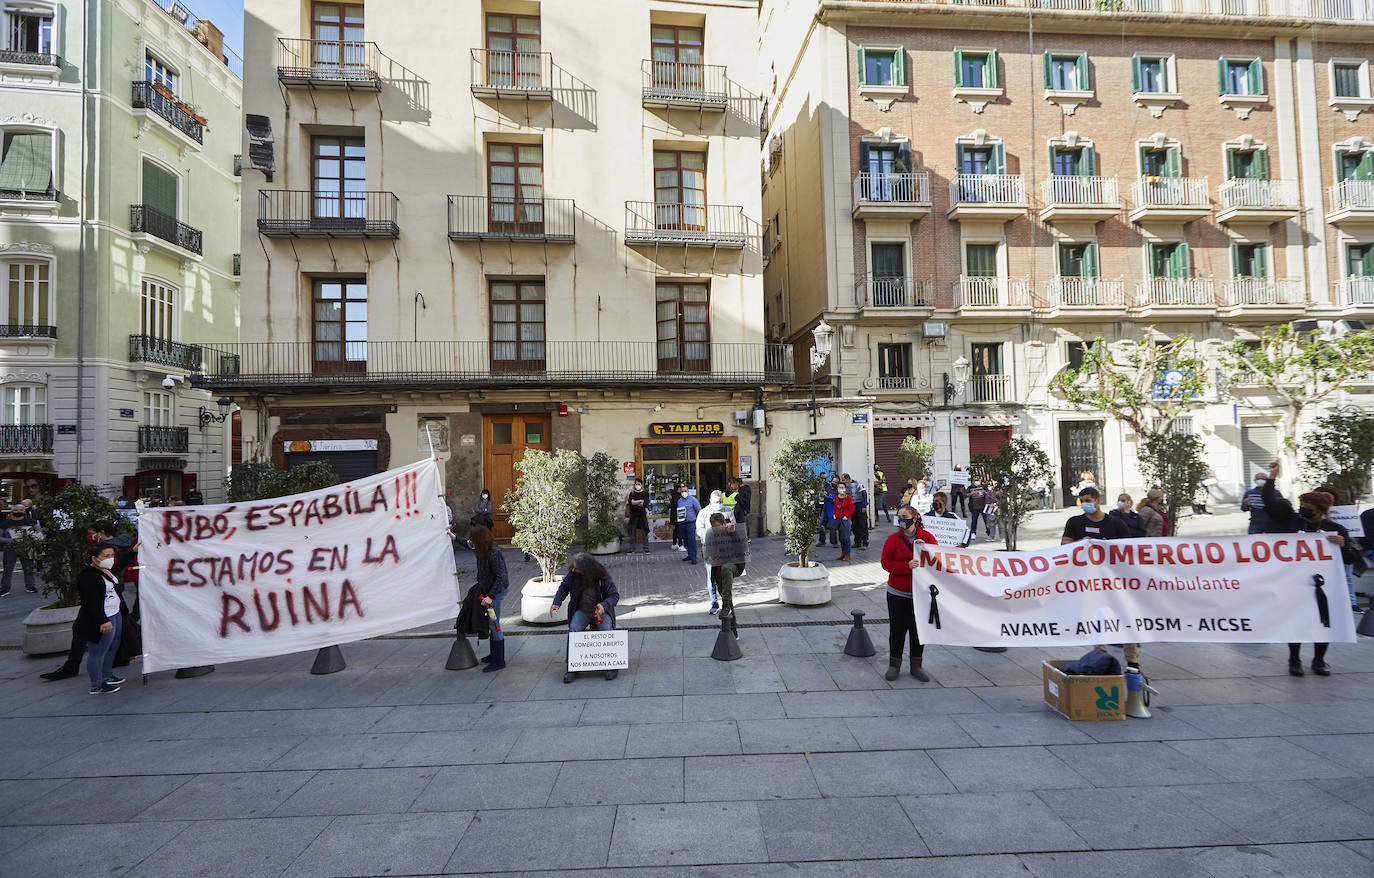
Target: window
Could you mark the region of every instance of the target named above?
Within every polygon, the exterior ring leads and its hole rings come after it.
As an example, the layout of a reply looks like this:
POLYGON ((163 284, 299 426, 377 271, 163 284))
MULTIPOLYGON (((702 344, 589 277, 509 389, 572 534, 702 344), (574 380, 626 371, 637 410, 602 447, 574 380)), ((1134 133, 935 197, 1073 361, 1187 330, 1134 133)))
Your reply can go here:
POLYGON ((1332 62, 1332 93, 1334 97, 1369 98, 1367 62, 1353 62, 1332 62))
POLYGON ((709 290, 705 284, 681 283, 658 283, 656 289, 656 330, 658 365, 659 371, 686 372, 706 372, 710 370, 709 290))
POLYGON ((1066 343, 1066 360, 1069 368, 1076 371, 1082 368, 1086 352, 1096 344, 1094 340, 1087 341, 1070 341, 1066 343))
POLYGON ((147 214, 150 210, 166 218, 177 219, 179 212, 178 208, 179 200, 178 193, 179 179, 175 174, 148 160, 144 160, 142 168, 142 202, 145 214, 145 230, 151 227, 147 214))
POLYGON ((1247 277, 1264 278, 1269 277, 1268 264, 1268 244, 1232 244, 1232 262, 1233 276, 1239 278, 1247 277))
POLYGON ((858 82, 861 87, 900 87, 905 85, 904 64, 904 52, 899 48, 871 48, 861 47, 857 50, 858 66, 858 82))
POLYGON ((886 389, 909 389, 913 375, 912 366, 911 345, 903 343, 895 344, 880 343, 877 347, 878 361, 878 374, 880 381, 880 386, 886 389))
POLYGON ((348 78, 362 78, 366 69, 366 48, 364 44, 364 8, 362 4, 317 3, 312 6, 312 63, 324 77, 336 77, 349 74, 348 78))
POLYGON ((1154 94, 1173 93, 1175 89, 1172 80, 1169 58, 1164 56, 1134 56, 1132 60, 1132 84, 1134 93, 1154 94))
POLYGON ((488 51, 488 72, 489 84, 532 89, 542 87, 541 40, 541 25, 538 15, 487 14, 486 19, 486 47, 488 51))
POLYGON ((1226 153, 1228 179, 1268 179, 1269 175, 1267 150, 1257 149, 1248 150, 1232 149, 1226 153))
POLYGON ((1043 57, 1044 85, 1046 89, 1061 91, 1089 91, 1088 63, 1086 54, 1072 55, 1061 55, 1046 52, 1043 57))
POLYGON ((151 279, 144 279, 141 286, 140 307, 140 334, 150 338, 171 341, 175 339, 176 290, 172 287, 151 279))
POLYGON ((1188 416, 1176 416, 1171 420, 1155 416, 1152 421, 1153 432, 1157 434, 1163 432, 1186 435, 1194 433, 1192 418, 1188 416))
POLYGON ((492 281, 490 285, 490 302, 492 365, 493 370, 522 371, 541 371, 546 365, 545 286, 542 281, 492 281))
POLYGON ((1050 153, 1052 174, 1056 176, 1093 176, 1095 172, 1095 149, 1090 146, 1071 148, 1051 146, 1050 153))
POLYGON ((4 387, 3 424, 8 425, 42 424, 47 422, 46 407, 46 390, 44 386, 30 385, 4 387))
POLYGON ((38 196, 45 198, 55 198, 53 171, 53 133, 49 131, 36 131, 8 129, 0 132, 0 198, 11 198, 22 199, 38 196))
POLYGON ((11 262, 6 267, 5 306, 5 322, 11 327, 55 326, 51 309, 50 262, 11 262))
POLYGON ((177 82, 178 78, 177 73, 167 65, 149 52, 145 57, 145 80, 152 83, 161 85, 174 94, 178 92, 177 82))
POLYGON ((1141 171, 1141 175, 1145 177, 1176 178, 1181 176, 1181 157, 1179 148, 1175 146, 1171 147, 1161 148, 1142 146, 1139 154, 1141 171))
POLYGON ((901 278, 905 276, 905 246, 900 243, 871 243, 872 273, 875 278, 901 278))
POLYGON ((1060 243, 1059 248, 1059 276, 1063 278, 1094 278, 1098 276, 1096 247, 1095 243, 1060 243))
POLYGON ((1374 150, 1358 152, 1346 151, 1337 153, 1338 171, 1341 180, 1374 180, 1374 150))
POLYGON ((863 199, 875 201, 915 201, 916 195, 909 179, 896 177, 912 172, 911 143, 884 144, 861 141, 859 145, 859 158, 863 199))
POLYGON ((955 49, 954 54, 954 84, 956 88, 998 88, 997 63, 997 52, 993 50, 963 50, 955 49))
MULTIPOLYGON (((957 148, 956 162, 959 174, 974 176, 1005 173, 1005 154, 1003 144, 997 143, 983 146, 960 144, 957 148)), ((966 192, 961 192, 962 200, 982 200, 966 192)))
POLYGON ((171 393, 159 391, 144 391, 144 425, 154 427, 173 427, 174 398, 171 393))
POLYGON ((1261 63, 1259 59, 1240 60, 1221 58, 1218 62, 1219 93, 1223 95, 1235 95, 1256 96, 1264 93, 1261 63))
POLYGON ((973 343, 971 347, 970 355, 971 367, 971 374, 976 378, 984 376, 999 376, 1003 374, 1002 343, 973 343))
POLYGON ((998 249, 999 245, 991 243, 967 243, 965 247, 966 276, 975 277, 999 277, 998 264, 998 249))
POLYGON ((316 371, 341 372, 360 372, 365 370, 367 355, 367 282, 362 278, 349 280, 323 279, 314 281, 312 322, 313 358, 316 371))
POLYGON ((45 55, 55 55, 54 30, 54 16, 51 10, 36 8, 32 9, 6 9, 4 17, 5 48, 12 52, 45 55))
POLYGON ((652 24, 651 29, 651 43, 653 82, 655 88, 683 91, 702 91, 704 87, 703 68, 703 55, 704 37, 702 28, 657 24, 652 24))
POLYGON ((706 230, 706 154, 701 152, 673 151, 656 150, 654 154, 655 180, 655 222, 658 229, 680 229, 702 231, 706 230))
POLYGON ((1348 245, 1346 255, 1346 277, 1361 278, 1374 277, 1374 245, 1367 244, 1348 245))
POLYGON ((353 220, 362 223, 366 221, 365 168, 365 145, 362 137, 315 136, 312 140, 312 216, 316 219, 353 220))
POLYGON ((534 144, 493 144, 488 146, 488 165, 490 208, 490 231, 523 234, 537 234, 542 232, 544 223, 543 202, 543 157, 542 146, 534 144))
POLYGON ((1185 278, 1191 276, 1191 266, 1189 248, 1185 242, 1149 244, 1149 264, 1151 278, 1185 278))

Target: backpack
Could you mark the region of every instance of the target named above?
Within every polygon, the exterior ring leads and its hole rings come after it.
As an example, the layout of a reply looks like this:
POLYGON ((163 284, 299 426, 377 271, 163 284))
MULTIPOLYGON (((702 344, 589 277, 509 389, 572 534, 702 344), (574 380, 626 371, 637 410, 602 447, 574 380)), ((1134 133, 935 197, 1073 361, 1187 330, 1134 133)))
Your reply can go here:
POLYGON ((1119 661, 1107 651, 1099 649, 1094 649, 1085 654, 1081 658, 1062 667, 1062 672, 1067 675, 1080 676, 1093 676, 1114 675, 1122 673, 1119 661))

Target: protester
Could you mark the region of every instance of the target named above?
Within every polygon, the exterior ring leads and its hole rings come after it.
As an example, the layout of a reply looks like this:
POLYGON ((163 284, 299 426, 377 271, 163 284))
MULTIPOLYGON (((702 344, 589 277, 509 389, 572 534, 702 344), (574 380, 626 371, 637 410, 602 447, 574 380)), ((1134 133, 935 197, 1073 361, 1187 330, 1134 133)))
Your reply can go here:
POLYGON ((650 494, 645 490, 642 479, 636 479, 632 490, 627 497, 626 515, 628 535, 630 541, 628 551, 633 553, 638 543, 638 535, 641 530, 644 534, 643 553, 648 554, 650 530, 647 517, 647 508, 650 501, 650 494))
POLYGON ((820 504, 822 508, 821 527, 817 535, 818 539, 817 547, 825 547, 827 534, 832 548, 837 544, 837 530, 834 513, 834 503, 836 496, 835 486, 839 479, 835 474, 830 474, 827 479, 827 486, 820 504))
POLYGON ((736 528, 736 532, 747 543, 749 539, 749 526, 748 521, 751 510, 751 489, 742 479, 732 478, 727 481, 728 492, 724 499, 725 507, 731 511, 736 528))
POLYGON ((10 594, 13 572, 16 562, 21 566, 25 585, 25 590, 30 593, 38 593, 35 572, 36 566, 27 555, 20 553, 14 546, 14 540, 33 532, 33 519, 22 504, 15 504, 5 518, 0 520, 0 545, 3 545, 3 575, 0 579, 0 598, 10 594))
POLYGON ((852 523, 855 512, 853 500, 848 494, 848 488, 842 480, 836 487, 836 495, 832 504, 840 545, 840 554, 836 561, 851 561, 850 555, 852 544, 852 523))
POLYGON ((746 544, 739 533, 738 524, 728 519, 724 512, 711 513, 703 547, 703 553, 712 576, 712 586, 720 601, 720 615, 736 638, 738 638, 737 624, 733 604, 733 580, 747 560, 746 544))
POLYGON ((919 488, 924 483, 913 477, 907 479, 907 487, 904 491, 900 499, 900 505, 909 505, 913 504, 919 488))
MULTIPOLYGON (((969 540, 976 538, 979 523, 983 521, 983 514, 987 504, 987 490, 984 484, 980 481, 971 484, 964 496, 967 505, 968 523, 970 527, 969 540)), ((985 539, 990 541, 991 535, 985 524, 985 539)))
MULTIPOLYGON (((124 589, 121 579, 126 569, 136 561, 136 543, 131 535, 114 535, 115 527, 112 522, 101 520, 87 528, 86 542, 89 547, 104 542, 113 547, 115 560, 112 570, 117 580, 115 588, 122 600, 124 589)), ((82 661, 87 652, 87 640, 74 621, 72 628, 73 635, 68 654, 63 664, 58 669, 40 674, 40 678, 51 682, 76 676, 80 671, 82 661)), ((121 666, 127 665, 130 657, 138 652, 118 642, 114 651, 114 663, 121 666)), ((136 605, 133 613, 124 615, 121 621, 121 636, 125 636, 124 627, 134 629, 135 625, 126 626, 124 622, 131 618, 137 623, 136 605)))
POLYGON ((88 547, 89 565, 78 573, 76 586, 81 601, 74 627, 88 644, 87 671, 91 683, 90 694, 107 694, 118 691, 124 680, 113 675, 113 663, 120 636, 121 614, 121 600, 116 588, 117 578, 112 571, 115 563, 115 549, 107 544, 97 543, 88 547))
MULTIPOLYGON (((1265 509, 1262 494, 1266 479, 1266 474, 1261 472, 1255 475, 1253 486, 1244 492, 1240 506, 1241 510, 1249 512, 1250 516, 1248 534, 1260 534, 1266 532, 1269 519, 1265 509)), ((1281 497, 1276 488, 1275 494, 1281 497)))
POLYGON ((1161 507, 1163 500, 1163 492, 1157 489, 1153 489, 1147 492, 1146 500, 1141 503, 1138 508, 1138 513, 1145 527, 1145 537, 1160 537, 1169 535, 1169 528, 1167 518, 1161 507))
POLYGON ((885 473, 875 466, 873 477, 873 494, 875 499, 874 508, 874 524, 877 524, 877 515, 880 511, 885 517, 887 522, 891 524, 891 515, 887 501, 888 486, 885 477, 885 473))
MULTIPOLYGON (((967 482, 956 483, 952 478, 949 488, 950 502, 950 507, 962 517, 967 517, 966 495, 967 491, 967 482)), ((955 465, 952 470, 957 473, 964 471, 962 465, 955 465)))
POLYGON ((954 519, 958 519, 959 516, 948 510, 948 495, 943 491, 937 491, 932 498, 931 508, 928 512, 924 513, 925 517, 954 519))
POLYGON ((851 497, 854 503, 854 516, 852 520, 853 534, 853 544, 855 548, 867 549, 869 545, 869 495, 862 482, 851 482, 851 497))
MULTIPOLYGON (((550 617, 558 612, 564 600, 570 598, 572 603, 569 619, 569 632, 586 631, 589 627, 598 630, 610 630, 614 627, 615 607, 619 599, 619 593, 609 573, 587 553, 579 553, 571 559, 568 571, 553 598, 550 617)), ((605 679, 610 680, 617 678, 618 670, 605 670, 605 679)), ((576 675, 572 672, 564 672, 563 683, 571 683, 576 675)), ((690 550, 695 554, 695 528, 690 550)))
POLYGON ((489 489, 483 488, 480 493, 478 500, 474 504, 473 513, 468 524, 474 526, 481 526, 490 530, 494 528, 493 505, 489 489))
POLYGON ((1053 478, 1049 477, 1040 488, 1042 504, 1042 511, 1050 511, 1053 507, 1053 496, 1055 488, 1053 478))
POLYGON ((996 539, 1004 539, 1005 533, 999 517, 999 504, 1002 497, 1002 492, 998 490, 996 482, 989 482, 985 490, 985 503, 983 515, 986 537, 986 541, 992 541, 996 539))
MULTIPOLYGON (((711 517, 715 514, 720 514, 733 524, 733 517, 723 503, 723 495, 721 491, 717 490, 711 493, 708 505, 700 510, 695 521, 694 530, 695 534, 694 555, 696 546, 702 546, 709 528, 711 517)), ((711 603, 708 612, 713 615, 720 610, 719 597, 715 589, 713 576, 708 566, 707 575, 707 585, 711 603)))
POLYGON ((929 512, 933 504, 933 497, 925 480, 917 480, 915 484, 915 490, 909 503, 917 510, 919 515, 924 515, 929 512))
POLYGON ((884 543, 881 556, 881 566, 888 574, 886 598, 889 615, 889 667, 884 676, 887 681, 895 681, 900 673, 902 654, 908 635, 911 641, 911 674, 921 682, 930 682, 930 676, 923 668, 923 649, 916 625, 911 571, 920 565, 915 552, 914 541, 935 545, 936 538, 921 526, 915 508, 908 504, 898 509, 898 531, 890 535, 884 543))
POLYGON ((1080 481, 1075 485, 1074 490, 1075 496, 1080 496, 1082 490, 1089 487, 1098 488, 1097 482, 1092 472, 1083 470, 1080 474, 1080 481))
POLYGON ((509 588, 509 581, 506 564, 500 548, 494 545, 491 531, 484 526, 476 525, 469 530, 467 537, 476 558, 476 580, 482 605, 495 611, 491 626, 491 652, 481 660, 488 665, 482 671, 496 671, 506 667, 504 635, 500 627, 500 621, 503 601, 509 588))
POLYGON ((202 493, 197 488, 193 487, 185 493, 185 504, 189 506, 204 505, 204 498, 202 493))
MULTIPOLYGON (((1132 536, 1126 523, 1118 518, 1105 514, 1101 508, 1100 493, 1096 487, 1088 484, 1078 492, 1078 502, 1081 513, 1072 517, 1066 522, 1061 541, 1062 545, 1086 539, 1127 539, 1132 536)), ((1128 671, 1139 672, 1139 643, 1123 643, 1122 647, 1128 671)), ((1097 647, 1106 650, 1105 646, 1097 647)))
POLYGON ((1142 516, 1133 509, 1133 499, 1129 494, 1123 493, 1118 497, 1116 508, 1110 511, 1109 515, 1121 521, 1126 527, 1131 537, 1144 537, 1148 535, 1146 524, 1142 516))
POLYGON ((701 509, 700 504, 696 498, 690 494, 689 487, 684 483, 679 486, 678 497, 675 508, 676 518, 676 526, 681 538, 683 547, 688 554, 682 560, 695 565, 697 561, 696 522, 701 509))

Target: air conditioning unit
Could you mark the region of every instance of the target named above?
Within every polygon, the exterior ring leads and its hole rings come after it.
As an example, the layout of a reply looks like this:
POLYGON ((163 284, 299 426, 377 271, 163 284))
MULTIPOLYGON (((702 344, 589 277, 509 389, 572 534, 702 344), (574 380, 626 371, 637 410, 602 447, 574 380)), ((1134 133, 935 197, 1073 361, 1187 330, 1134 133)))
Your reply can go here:
POLYGON ((928 345, 944 345, 946 341, 947 331, 947 324, 942 321, 927 321, 922 326, 922 336, 928 345))

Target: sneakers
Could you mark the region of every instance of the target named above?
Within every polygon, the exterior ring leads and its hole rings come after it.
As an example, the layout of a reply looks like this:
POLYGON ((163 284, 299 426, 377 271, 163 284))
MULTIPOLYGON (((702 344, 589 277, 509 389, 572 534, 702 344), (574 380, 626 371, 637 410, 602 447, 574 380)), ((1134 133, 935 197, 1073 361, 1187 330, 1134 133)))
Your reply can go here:
POLYGON ((4 588, 6 589, 0 590, 0 597, 8 596, 11 593, 9 588, 4 588))
POLYGON ((125 683, 125 679, 115 676, 106 677, 105 685, 112 685, 117 687, 125 683))
POLYGON ((31 593, 38 593, 39 589, 37 587, 29 585, 25 587, 26 592, 31 593))
POLYGON ((93 687, 89 690, 89 694, 93 695, 108 694, 119 691, 119 686, 106 683, 97 687, 93 687))
POLYGON ((716 615, 720 610, 720 606, 718 602, 713 601, 708 611, 708 613, 712 615, 716 615))

